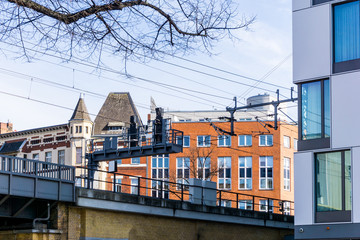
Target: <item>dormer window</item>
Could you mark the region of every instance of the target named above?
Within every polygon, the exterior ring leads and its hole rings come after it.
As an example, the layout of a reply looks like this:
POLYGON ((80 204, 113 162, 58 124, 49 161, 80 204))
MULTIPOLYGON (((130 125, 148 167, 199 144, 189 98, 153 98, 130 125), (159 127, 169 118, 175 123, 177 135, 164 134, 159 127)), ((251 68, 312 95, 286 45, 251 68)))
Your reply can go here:
POLYGON ((118 131, 122 130, 125 126, 125 123, 121 122, 109 122, 107 125, 107 130, 110 131, 118 131))

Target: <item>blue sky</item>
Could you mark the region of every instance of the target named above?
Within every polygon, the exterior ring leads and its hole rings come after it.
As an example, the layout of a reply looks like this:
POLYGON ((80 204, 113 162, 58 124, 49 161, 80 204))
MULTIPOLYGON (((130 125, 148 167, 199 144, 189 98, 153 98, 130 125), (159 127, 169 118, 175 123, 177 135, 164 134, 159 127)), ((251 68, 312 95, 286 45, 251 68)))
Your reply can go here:
MULTIPOLYGON (((237 81, 251 86, 256 82, 237 76, 241 75, 256 79, 260 79, 267 75, 264 82, 278 85, 288 88, 292 87, 291 0, 277 0, 273 1, 263 0, 238 0, 240 12, 245 15, 250 16, 256 15, 257 19, 248 31, 240 30, 234 34, 242 40, 233 42, 226 38, 215 44, 212 56, 200 53, 185 55, 186 59, 220 69, 232 73, 230 74, 169 57, 163 60, 188 68, 194 69, 203 73, 191 71, 154 60, 144 63, 127 62, 127 69, 128 73, 138 78, 124 78, 124 64, 120 57, 105 52, 105 68, 112 69, 109 71, 80 64, 72 61, 66 62, 57 58, 42 56, 40 61, 35 59, 30 62, 23 58, 18 58, 11 52, 19 50, 15 47, 5 44, 0 44, 2 52, 0 60, 0 76, 1 82, 0 99, 3 104, 0 116, 0 121, 4 122, 11 121, 17 131, 31 128, 66 123, 73 113, 69 110, 8 95, 8 93, 73 109, 76 104, 80 94, 84 90, 99 94, 95 96, 89 93, 85 93, 85 101, 90 113, 96 114, 99 110, 109 92, 130 92, 133 99, 144 121, 149 110, 150 97, 153 97, 158 105, 170 110, 201 110, 222 109, 233 104, 231 99, 235 96, 239 97, 241 102, 247 97, 268 91, 272 96, 277 87, 264 84, 259 84, 260 89, 253 89, 249 92, 249 87, 239 84, 232 83, 226 80, 237 81), (178 87, 172 90, 140 80, 142 78, 178 87), (208 94, 208 95, 192 92, 182 93, 180 87, 208 94), (49 82, 58 82, 64 86, 55 86, 49 82)), ((280 93, 286 96, 290 96, 290 92, 280 88, 280 93)), ((95 59, 83 59, 83 63, 96 63, 95 59)))

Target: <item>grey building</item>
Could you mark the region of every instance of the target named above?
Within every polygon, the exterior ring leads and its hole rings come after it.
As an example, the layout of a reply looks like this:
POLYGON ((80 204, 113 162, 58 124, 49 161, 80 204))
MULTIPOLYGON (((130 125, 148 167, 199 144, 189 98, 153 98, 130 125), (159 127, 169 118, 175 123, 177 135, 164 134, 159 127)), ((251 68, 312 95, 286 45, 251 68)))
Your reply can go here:
POLYGON ((360 131, 357 125, 360 115, 356 109, 359 105, 360 69, 360 1, 328 0, 293 0, 293 81, 298 85, 299 103, 299 132, 298 151, 295 155, 295 239, 360 239, 360 234, 360 131))

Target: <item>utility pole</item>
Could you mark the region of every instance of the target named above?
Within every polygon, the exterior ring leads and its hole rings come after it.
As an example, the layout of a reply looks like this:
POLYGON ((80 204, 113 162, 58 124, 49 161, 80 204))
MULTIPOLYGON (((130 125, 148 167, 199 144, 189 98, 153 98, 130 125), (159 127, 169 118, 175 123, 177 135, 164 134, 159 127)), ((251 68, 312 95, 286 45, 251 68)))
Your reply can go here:
POLYGON ((226 111, 230 112, 230 116, 231 128, 230 135, 234 136, 235 135, 234 130, 234 122, 235 120, 234 115, 237 110, 247 109, 252 108, 273 105, 274 109, 274 127, 273 127, 276 131, 278 128, 278 117, 277 119, 278 111, 278 106, 282 103, 290 102, 294 102, 298 100, 298 98, 293 98, 293 92, 294 90, 292 86, 291 91, 291 97, 290 99, 280 100, 279 97, 279 88, 276 92, 277 96, 277 100, 275 101, 264 103, 256 104, 252 104, 240 107, 237 107, 237 99, 238 98, 234 97, 235 106, 234 108, 228 107, 227 106, 226 111))

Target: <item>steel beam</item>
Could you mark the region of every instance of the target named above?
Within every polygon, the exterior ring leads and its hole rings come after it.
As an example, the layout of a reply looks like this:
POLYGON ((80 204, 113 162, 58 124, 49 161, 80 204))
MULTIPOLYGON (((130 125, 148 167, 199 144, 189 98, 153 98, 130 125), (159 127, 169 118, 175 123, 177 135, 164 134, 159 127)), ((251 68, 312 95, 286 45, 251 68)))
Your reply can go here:
POLYGON ((31 198, 33 199, 28 200, 23 206, 12 215, 12 217, 16 217, 31 204, 35 199, 36 198, 31 198))

